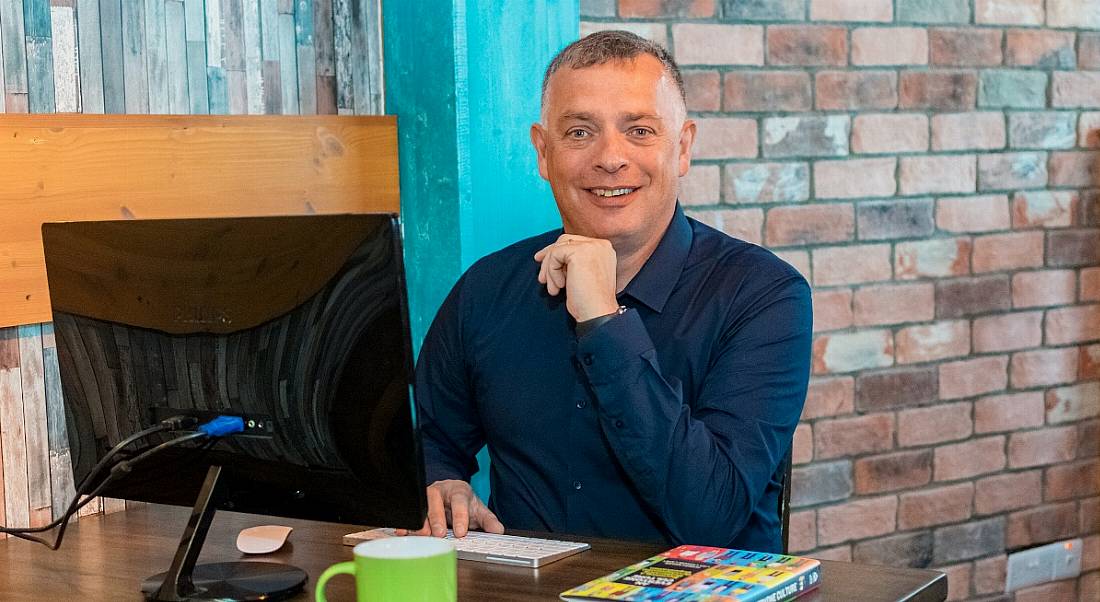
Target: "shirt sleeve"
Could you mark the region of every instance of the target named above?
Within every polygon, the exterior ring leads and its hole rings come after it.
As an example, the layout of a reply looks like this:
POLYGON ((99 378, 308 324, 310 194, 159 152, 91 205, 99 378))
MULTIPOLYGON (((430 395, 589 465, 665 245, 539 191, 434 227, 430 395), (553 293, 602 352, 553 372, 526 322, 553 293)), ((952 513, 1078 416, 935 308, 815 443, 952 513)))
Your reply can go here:
POLYGON ((809 377, 812 321, 809 287, 801 276, 791 276, 767 286, 725 324, 694 406, 685 403, 680 380, 662 375, 655 348, 638 313, 631 309, 578 341, 578 357, 596 397, 600 424, 614 453, 643 500, 659 518, 674 541, 692 543, 734 540, 747 522, 773 474, 788 451, 803 406, 809 377))
POLYGON ((476 454, 484 444, 484 436, 473 400, 462 339, 464 320, 462 314, 464 276, 456 284, 438 311, 423 342, 415 372, 414 396, 416 401, 416 417, 421 435, 427 485, 439 480, 453 479, 468 480, 477 470, 476 454))

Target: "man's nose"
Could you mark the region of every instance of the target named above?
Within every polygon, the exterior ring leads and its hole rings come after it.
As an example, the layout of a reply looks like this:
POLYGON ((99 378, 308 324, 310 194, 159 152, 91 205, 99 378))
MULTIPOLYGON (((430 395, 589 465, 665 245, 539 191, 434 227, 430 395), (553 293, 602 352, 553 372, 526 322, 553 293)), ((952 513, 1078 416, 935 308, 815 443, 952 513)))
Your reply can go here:
POLYGON ((609 173, 615 173, 624 168, 628 165, 627 153, 622 136, 615 134, 601 136, 597 150, 595 167, 600 170, 609 173))

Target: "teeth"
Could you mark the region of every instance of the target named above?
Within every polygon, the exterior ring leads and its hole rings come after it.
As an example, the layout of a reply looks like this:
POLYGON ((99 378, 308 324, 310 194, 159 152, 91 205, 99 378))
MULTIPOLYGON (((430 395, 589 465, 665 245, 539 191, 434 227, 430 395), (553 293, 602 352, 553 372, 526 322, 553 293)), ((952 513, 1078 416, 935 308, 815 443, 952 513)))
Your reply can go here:
POLYGON ((635 189, 631 188, 621 188, 617 189, 593 189, 592 192, 600 196, 607 197, 611 197, 623 195, 631 192, 635 189))

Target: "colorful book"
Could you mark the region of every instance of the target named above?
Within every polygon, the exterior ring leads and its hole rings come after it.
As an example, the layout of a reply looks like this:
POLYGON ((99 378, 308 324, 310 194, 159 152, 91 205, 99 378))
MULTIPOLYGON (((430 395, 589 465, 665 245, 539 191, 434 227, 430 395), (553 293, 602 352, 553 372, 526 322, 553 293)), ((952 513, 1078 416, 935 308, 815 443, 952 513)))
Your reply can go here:
POLYGON ((812 558, 691 545, 683 545, 566 591, 559 596, 565 601, 606 600, 640 602, 781 602, 793 599, 816 587, 820 580, 820 563, 812 558))

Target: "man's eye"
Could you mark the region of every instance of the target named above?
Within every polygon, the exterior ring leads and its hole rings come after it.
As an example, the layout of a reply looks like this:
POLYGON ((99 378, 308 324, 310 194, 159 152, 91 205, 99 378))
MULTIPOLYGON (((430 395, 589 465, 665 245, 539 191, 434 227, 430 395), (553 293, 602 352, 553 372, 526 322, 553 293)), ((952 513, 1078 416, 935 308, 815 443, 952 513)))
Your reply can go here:
POLYGON ((583 139, 589 137, 589 132, 582 129, 575 129, 567 132, 567 136, 574 139, 583 139))
POLYGON ((638 127, 640 128, 635 128, 631 130, 632 135, 639 137, 644 137, 650 135, 652 132, 647 128, 638 127))

